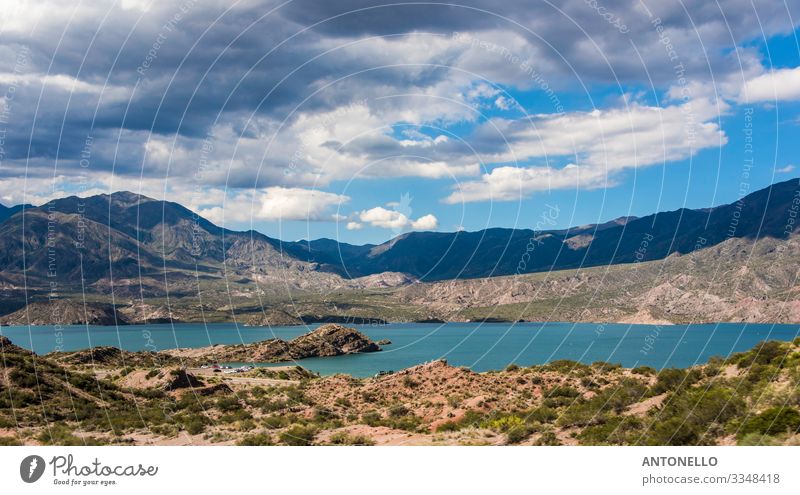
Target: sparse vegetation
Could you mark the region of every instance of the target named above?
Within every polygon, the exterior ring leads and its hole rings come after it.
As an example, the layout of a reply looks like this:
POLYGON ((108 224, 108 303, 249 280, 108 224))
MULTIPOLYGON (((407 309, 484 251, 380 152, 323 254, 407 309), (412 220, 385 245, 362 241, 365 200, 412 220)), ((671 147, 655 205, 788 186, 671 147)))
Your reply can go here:
POLYGON ((17 347, 6 340, 3 344, 5 373, 0 381, 0 428, 16 433, 0 435, 0 444, 94 445, 136 443, 138 438, 172 439, 189 433, 198 442, 246 445, 373 445, 379 435, 393 435, 402 442, 487 443, 551 445, 570 444, 601 445, 708 445, 712 444, 771 445, 800 442, 800 341, 761 343, 752 350, 689 369, 627 369, 605 363, 586 365, 570 361, 555 361, 545 365, 529 367, 512 366, 501 372, 477 373, 436 362, 377 378, 321 377, 286 368, 295 381, 280 380, 277 375, 251 377, 254 383, 244 382, 231 388, 222 377, 210 377, 196 386, 171 390, 152 388, 176 377, 172 371, 134 366, 103 378, 82 372, 82 365, 35 356, 17 347), (150 377, 136 387, 136 377, 150 377))

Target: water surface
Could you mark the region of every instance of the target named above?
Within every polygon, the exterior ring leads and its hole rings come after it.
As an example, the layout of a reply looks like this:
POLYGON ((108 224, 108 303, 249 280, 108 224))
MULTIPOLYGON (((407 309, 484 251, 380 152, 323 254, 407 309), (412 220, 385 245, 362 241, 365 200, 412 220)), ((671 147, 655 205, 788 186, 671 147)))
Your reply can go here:
MULTIPOLYGON (((512 363, 524 366, 544 363, 559 359, 569 359, 588 363, 599 361, 619 363, 626 367, 646 365, 659 369, 666 367, 684 367, 705 363, 712 356, 725 356, 750 349, 761 340, 791 340, 800 335, 800 325, 742 324, 720 324, 663 326, 618 324, 551 323, 477 323, 352 325, 374 340, 388 339, 392 341, 382 352, 300 360, 298 364, 324 375, 343 373, 359 376, 370 376, 380 371, 398 370, 443 357, 451 364, 481 371, 501 369, 512 363)), ((98 346, 113 346, 132 351, 247 343, 276 337, 289 340, 319 325, 284 327, 245 327, 230 323, 212 324, 161 324, 112 327, 94 326, 42 326, 0 327, 0 332, 18 345, 42 354, 56 350, 69 351, 98 346)))

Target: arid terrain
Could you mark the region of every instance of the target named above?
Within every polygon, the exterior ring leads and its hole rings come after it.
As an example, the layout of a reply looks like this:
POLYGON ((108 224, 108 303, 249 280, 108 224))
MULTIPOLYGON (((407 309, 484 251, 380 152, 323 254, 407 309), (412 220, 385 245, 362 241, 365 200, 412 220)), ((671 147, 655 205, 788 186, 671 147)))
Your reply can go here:
MULTIPOLYGON (((127 352, 109 348, 38 356, 1 337, 0 355, 3 362, 0 384, 0 444, 55 445, 111 444, 160 445, 455 445, 588 445, 611 444, 642 445, 747 445, 800 444, 800 338, 790 343, 766 342, 747 352, 686 369, 625 368, 601 362, 587 365, 565 360, 534 367, 511 366, 504 371, 477 373, 439 361, 364 380, 342 375, 319 377, 295 365, 256 369, 239 373, 199 366, 205 356, 194 353, 188 359, 179 351, 155 353, 127 352)), ((330 348, 330 338, 339 341, 348 332, 340 328, 333 332, 320 332, 300 342, 315 342, 311 356, 330 348)), ((235 351, 220 345, 208 359, 235 351)), ((358 352, 372 348, 368 346, 341 351, 358 352)))

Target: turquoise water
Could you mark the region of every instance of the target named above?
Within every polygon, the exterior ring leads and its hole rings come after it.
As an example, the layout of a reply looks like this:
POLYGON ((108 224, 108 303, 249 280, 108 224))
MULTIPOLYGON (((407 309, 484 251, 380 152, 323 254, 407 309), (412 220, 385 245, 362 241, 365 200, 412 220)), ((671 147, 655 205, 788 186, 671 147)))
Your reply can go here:
MULTIPOLYGON (((352 325, 374 340, 387 339, 392 341, 382 352, 301 360, 298 364, 324 375, 344 373, 356 376, 371 376, 379 371, 398 370, 436 359, 445 358, 450 364, 469 367, 477 371, 501 369, 510 364, 526 365, 541 364, 558 359, 570 359, 583 362, 606 361, 629 367, 645 365, 660 369, 666 367, 685 367, 706 362, 712 356, 725 356, 750 349, 761 340, 791 340, 800 335, 800 325, 730 324, 656 326, 648 325, 564 323, 449 323, 445 324, 426 324, 352 325)), ((131 351, 246 343, 277 337, 288 340, 319 326, 258 328, 238 326, 232 323, 214 324, 166 324, 111 327, 91 326, 45 326, 1 327, 0 332, 18 345, 42 354, 56 350, 68 351, 103 345, 119 347, 131 351)))

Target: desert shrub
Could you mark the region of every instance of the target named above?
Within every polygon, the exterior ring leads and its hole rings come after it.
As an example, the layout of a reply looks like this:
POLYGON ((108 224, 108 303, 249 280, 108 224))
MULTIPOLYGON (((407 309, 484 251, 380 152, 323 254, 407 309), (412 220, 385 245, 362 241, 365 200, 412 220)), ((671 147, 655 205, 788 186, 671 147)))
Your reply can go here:
POLYGON ((419 383, 415 380, 409 376, 405 376, 402 381, 403 385, 408 388, 415 388, 419 386, 419 383))
POLYGON ((264 426, 271 429, 277 429, 282 428, 288 425, 289 418, 283 415, 278 415, 276 416, 269 416, 262 419, 261 421, 264 426))
POLYGON ((252 416, 247 410, 243 409, 237 409, 237 410, 224 414, 219 418, 219 422, 225 424, 230 424, 238 422, 247 421, 251 420, 252 416))
POLYGON ((520 369, 520 367, 516 364, 512 364, 514 363, 510 364, 505 368, 505 371, 516 371, 520 369))
POLYGON ((410 431, 416 431, 422 422, 422 419, 412 414, 408 414, 401 417, 391 417, 382 421, 381 424, 390 428, 399 429, 410 431))
POLYGON ((203 418, 199 416, 192 416, 183 421, 182 426, 190 435, 196 435, 202 433, 205 429, 206 424, 203 418))
POLYGON ((513 415, 504 416, 486 421, 483 426, 490 429, 501 432, 507 432, 513 429, 524 425, 524 421, 520 417, 513 415))
POLYGON ((660 371, 657 376, 657 380, 651 389, 652 395, 658 395, 669 391, 673 391, 681 387, 689 387, 701 379, 700 373, 696 370, 687 371, 682 369, 667 368, 660 371))
POLYGON ((541 406, 526 412, 521 416, 528 422, 532 422, 549 423, 553 421, 558 418, 558 413, 553 409, 547 407, 541 406))
POLYGON ((70 427, 64 424, 54 424, 40 433, 36 439, 44 445, 74 446, 91 445, 101 445, 103 442, 93 437, 87 437, 81 438, 74 435, 70 427))
POLYGON ((279 389, 286 397, 289 403, 292 404, 296 403, 303 404, 309 404, 309 400, 305 396, 303 390, 296 386, 287 386, 279 389))
POLYGON ((549 389, 544 392, 544 396, 552 398, 559 397, 574 398, 580 396, 581 394, 578 390, 573 387, 567 386, 562 386, 558 385, 560 386, 555 386, 549 389))
POLYGON ((581 444, 586 445, 615 445, 626 444, 636 440, 643 425, 641 419, 631 416, 616 416, 609 419, 601 424, 587 427, 578 434, 578 438, 581 444))
POLYGON ((606 373, 614 370, 621 369, 621 364, 617 363, 609 363, 602 361, 597 361, 592 363, 591 367, 598 371, 602 373, 606 373))
POLYGON ((486 417, 482 412, 473 410, 468 410, 461 419, 454 421, 449 421, 442 424, 437 427, 437 431, 443 432, 450 431, 457 431, 464 428, 481 426, 486 422, 486 417))
POLYGON ((389 413, 390 417, 402 417, 408 415, 410 410, 402 404, 393 406, 389 409, 389 413))
POLYGON ((506 434, 506 439, 507 443, 511 444, 515 444, 520 442, 528 438, 531 434, 535 432, 535 428, 530 425, 525 424, 521 424, 521 425, 513 427, 508 430, 506 434))
POLYGON ((311 445, 317 433, 316 427, 311 426, 296 425, 280 433, 279 438, 282 443, 293 446, 304 446, 311 445))
POLYGON ((656 374, 657 372, 654 368, 647 366, 640 366, 635 368, 631 369, 631 374, 643 375, 647 376, 656 374))
POLYGON ((342 407, 350 407, 352 404, 350 400, 348 398, 344 397, 338 397, 334 402, 337 406, 342 407))
POLYGON ((786 433, 796 433, 800 428, 800 414, 795 408, 779 407, 773 407, 745 421, 740 430, 739 436, 742 437, 748 434, 755 433, 761 435, 774 435, 786 433))
POLYGON ((362 435, 350 435, 345 432, 336 432, 330 436, 329 441, 330 445, 350 445, 365 446, 374 445, 374 440, 368 436, 362 435))
POLYGON ((35 372, 30 373, 19 369, 13 369, 9 374, 10 380, 13 385, 18 387, 31 389, 36 387, 39 381, 37 376, 35 372))
POLYGON ((0 436, 0 446, 18 446, 23 444, 15 437, 1 436, 0 436))
POLYGON ((599 383, 598 383, 590 377, 586 376, 580 379, 581 385, 588 389, 596 389, 600 387, 599 383))
POLYGON ((338 415, 333 411, 329 409, 322 407, 316 407, 313 411, 312 421, 319 423, 322 423, 333 420, 338 418, 338 415))
POLYGON ((237 397, 233 396, 223 396, 216 400, 215 406, 221 411, 226 412, 236 411, 241 409, 241 405, 237 397))
POLYGON ((439 432, 449 432, 458 431, 461 427, 460 423, 455 421, 447 421, 437 426, 436 431, 439 432))
POLYGON ((541 369, 548 371, 554 371, 563 373, 567 373, 574 370, 581 370, 585 371, 589 369, 588 366, 578 362, 570 360, 555 360, 551 362, 542 366, 541 369))
POLYGON ((756 364, 765 365, 774 364, 778 365, 786 355, 789 349, 784 343, 776 341, 761 341, 754 348, 746 352, 734 355, 731 359, 739 368, 746 368, 756 364))
POLYGON ((764 435, 757 433, 750 433, 737 438, 737 445, 744 446, 770 446, 781 445, 781 443, 774 437, 764 435))
POLYGON ((381 415, 376 411, 367 411, 362 414, 361 419, 363 423, 369 426, 378 426, 382 419, 381 415))
POLYGON ((242 446, 268 446, 275 445, 271 434, 264 432, 260 433, 246 436, 236 444, 242 446))
POLYGON ((745 403, 734 391, 718 386, 707 388, 683 389, 670 397, 665 406, 658 414, 659 420, 644 434, 643 443, 654 445, 696 445, 713 444, 713 437, 719 432, 721 425, 734 418, 745 410, 745 403))
POLYGON ((618 384, 603 390, 589 400, 579 400, 570 405, 557 422, 563 426, 585 426, 605 423, 611 413, 621 414, 629 405, 639 401, 648 389, 636 379, 624 379, 618 384))
POLYGON ((540 446, 558 446, 562 444, 555 434, 555 433, 551 431, 547 431, 542 434, 540 438, 536 441, 535 445, 540 446))

